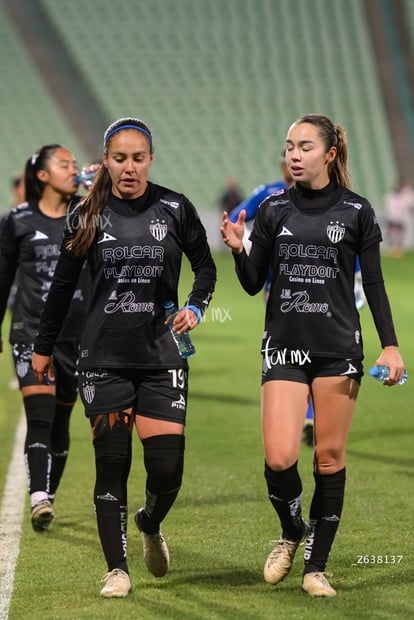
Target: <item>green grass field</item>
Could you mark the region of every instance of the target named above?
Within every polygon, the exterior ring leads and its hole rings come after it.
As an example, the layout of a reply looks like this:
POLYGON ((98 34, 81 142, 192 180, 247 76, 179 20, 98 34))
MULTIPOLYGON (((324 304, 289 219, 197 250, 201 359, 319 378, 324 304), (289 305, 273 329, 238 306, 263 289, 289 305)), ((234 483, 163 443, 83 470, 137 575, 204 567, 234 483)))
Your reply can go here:
MULTIPOLYGON (((331 582, 339 594, 333 599, 312 599, 300 591, 302 563, 299 551, 289 578, 274 588, 262 579, 264 561, 271 549, 269 542, 280 536, 276 518, 266 495, 260 425, 260 342, 264 311, 262 295, 250 299, 237 283, 230 254, 216 254, 219 278, 216 293, 204 323, 192 334, 198 353, 191 360, 190 391, 185 474, 181 494, 162 527, 172 555, 170 573, 158 581, 144 569, 140 539, 133 523, 134 512, 142 505, 144 480, 141 446, 135 436, 134 460, 129 482, 129 507, 128 555, 133 591, 126 599, 104 600, 99 596, 100 580, 107 570, 97 536, 92 497, 94 478, 93 454, 88 423, 79 404, 73 413, 71 429, 71 449, 67 467, 56 501, 56 520, 47 534, 33 533, 29 520, 29 507, 26 501, 20 548, 9 620, 138 619, 144 620, 271 619, 405 619, 414 617, 413 526, 414 421, 413 416, 414 373, 413 296, 414 254, 408 255, 399 261, 384 258, 383 267, 402 352, 410 376, 406 385, 389 389, 365 376, 348 445, 346 498, 342 521, 330 559, 331 582)), ((20 394, 7 388, 12 372, 9 352, 0 356, 0 489, 3 489, 21 406, 20 394)), ((367 368, 373 364, 381 351, 369 309, 363 308, 362 315, 367 368)), ((304 485, 304 514, 308 512, 312 486, 312 450, 303 445, 299 463, 304 485)), ((182 287, 184 299, 190 277, 186 267, 182 287)))

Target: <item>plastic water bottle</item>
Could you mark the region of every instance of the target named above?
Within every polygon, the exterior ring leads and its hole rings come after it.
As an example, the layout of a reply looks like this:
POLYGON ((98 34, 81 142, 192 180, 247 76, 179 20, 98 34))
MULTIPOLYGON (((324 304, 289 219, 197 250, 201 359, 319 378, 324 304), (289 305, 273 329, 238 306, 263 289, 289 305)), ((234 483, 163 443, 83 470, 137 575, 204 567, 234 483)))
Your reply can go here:
MULTIPOLYGON (((369 374, 377 380, 383 382, 388 378, 389 374, 389 367, 381 365, 379 366, 375 366, 369 369, 369 374)), ((407 381, 408 375, 407 371, 405 369, 403 377, 399 382, 399 384, 403 384, 407 381)))
POLYGON ((95 170, 88 172, 84 169, 82 169, 78 177, 77 176, 77 181, 78 183, 83 185, 85 188, 89 190, 93 183, 97 170, 95 170))
MULTIPOLYGON (((173 328, 173 321, 172 318, 168 325, 171 333, 176 344, 181 357, 186 358, 196 353, 196 350, 191 340, 190 336, 188 332, 180 333, 175 332, 173 328)), ((168 301, 164 303, 165 313, 166 311, 166 317, 173 317, 177 313, 177 309, 172 301, 168 301)))

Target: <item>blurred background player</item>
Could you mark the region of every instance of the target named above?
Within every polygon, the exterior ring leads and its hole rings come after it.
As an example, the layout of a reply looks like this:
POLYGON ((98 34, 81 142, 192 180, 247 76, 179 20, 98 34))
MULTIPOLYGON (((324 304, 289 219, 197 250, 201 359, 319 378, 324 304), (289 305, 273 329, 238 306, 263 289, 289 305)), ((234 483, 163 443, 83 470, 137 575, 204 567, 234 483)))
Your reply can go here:
MULTIPOLYGON (((12 201, 11 208, 13 209, 25 202, 25 191, 24 172, 18 171, 13 176, 11 180, 11 191, 12 201)), ((17 289, 17 273, 15 279, 15 280, 11 288, 7 304, 7 307, 11 314, 17 289)), ((17 390, 19 386, 17 378, 14 376, 10 379, 9 388, 12 390, 17 390)), ((7 212, 0 217, 0 235, 1 237, 1 231, 9 213, 7 212)), ((14 369, 14 363, 12 367, 14 369)))
MULTIPOLYGON (((243 209, 246 211, 245 226, 245 231, 243 243, 248 253, 251 246, 249 238, 257 211, 263 200, 272 194, 276 194, 280 191, 288 188, 294 183, 287 166, 285 155, 285 150, 282 150, 278 161, 282 175, 282 179, 263 184, 255 188, 252 193, 229 214, 229 221, 236 223, 240 213, 243 209)), ((313 413, 312 400, 310 399, 303 429, 302 444, 313 446, 313 413)), ((269 272, 264 288, 265 303, 268 299, 271 281, 271 272, 269 272)))
POLYGON ((76 159, 69 150, 57 143, 41 147, 26 163, 25 178, 26 201, 8 214, 3 224, 0 240, 0 326, 3 320, 12 286, 18 269, 18 286, 13 306, 9 341, 12 349, 16 374, 22 394, 27 424, 24 452, 31 502, 31 521, 34 530, 40 532, 46 530, 54 517, 53 500, 66 463, 69 446, 69 419, 77 394, 76 366, 78 355, 78 344, 86 302, 86 279, 79 285, 70 308, 69 319, 60 333, 54 352, 54 361, 56 369, 56 385, 43 385, 36 378, 30 365, 34 341, 43 307, 48 294, 57 261, 69 203, 78 188, 76 159))
POLYGON ((15 174, 12 178, 11 186, 12 198, 12 209, 25 201, 25 187, 24 172, 20 171, 15 173, 15 174))
POLYGON ((414 211, 414 189, 405 178, 401 177, 395 187, 384 195, 384 200, 386 215, 386 241, 390 255, 394 258, 401 258, 403 254, 403 248, 410 217, 414 211))
POLYGON ((236 181, 233 177, 227 179, 225 190, 219 198, 219 204, 220 214, 224 210, 230 213, 244 200, 244 196, 236 181))
MULTIPOLYGON (((243 241, 246 250, 248 253, 251 246, 249 238, 257 211, 262 201, 267 197, 291 186, 293 181, 286 164, 285 151, 283 150, 280 155, 279 160, 279 164, 282 175, 282 179, 260 185, 254 189, 250 195, 233 209, 231 213, 226 209, 231 222, 236 223, 239 215, 243 208, 246 212, 245 223, 245 237, 243 241)), ((264 288, 265 299, 267 302, 271 280, 270 273, 264 288)))

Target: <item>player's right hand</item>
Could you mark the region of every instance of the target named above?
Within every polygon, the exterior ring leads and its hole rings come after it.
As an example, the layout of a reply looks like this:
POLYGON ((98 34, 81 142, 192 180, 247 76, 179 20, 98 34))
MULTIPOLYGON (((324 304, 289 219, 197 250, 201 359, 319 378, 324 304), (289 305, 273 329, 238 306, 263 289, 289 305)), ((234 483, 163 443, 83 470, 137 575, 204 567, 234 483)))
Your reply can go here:
POLYGON ((236 223, 232 223, 229 219, 226 210, 223 214, 222 221, 222 226, 219 228, 224 242, 228 247, 230 247, 235 254, 240 254, 243 250, 244 223, 246 215, 246 211, 242 209, 239 215, 236 223))

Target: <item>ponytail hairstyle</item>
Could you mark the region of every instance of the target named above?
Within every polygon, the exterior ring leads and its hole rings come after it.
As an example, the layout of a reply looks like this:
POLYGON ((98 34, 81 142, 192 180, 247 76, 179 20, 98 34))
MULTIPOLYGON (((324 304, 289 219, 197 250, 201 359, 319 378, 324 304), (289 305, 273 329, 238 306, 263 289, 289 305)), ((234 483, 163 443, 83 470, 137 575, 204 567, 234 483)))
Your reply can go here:
POLYGON ((54 155, 57 149, 62 148, 61 144, 50 144, 42 147, 37 151, 26 161, 24 179, 25 177, 25 195, 26 201, 36 200, 40 200, 43 195, 45 184, 38 178, 37 173, 40 170, 48 170, 48 162, 54 155))
POLYGON ((326 153, 332 147, 336 147, 337 153, 335 158, 328 166, 328 171, 329 179, 344 187, 349 188, 351 187, 350 175, 347 167, 348 149, 345 129, 339 125, 335 124, 327 117, 320 114, 313 113, 302 116, 294 124, 307 123, 319 127, 319 135, 326 145, 326 153))
MULTIPOLYGON (((77 205, 77 217, 76 221, 80 223, 74 236, 67 244, 67 248, 74 251, 76 255, 84 255, 93 242, 96 232, 97 223, 99 222, 101 212, 109 201, 112 191, 112 181, 109 172, 103 164, 95 175, 93 183, 87 194, 84 197, 77 205)), ((110 125, 106 130, 104 134, 103 147, 103 154, 107 156, 108 150, 108 146, 113 135, 120 131, 127 129, 135 129, 145 135, 148 139, 151 155, 153 152, 153 139, 151 131, 143 121, 136 118, 128 117, 119 119, 110 125)))

